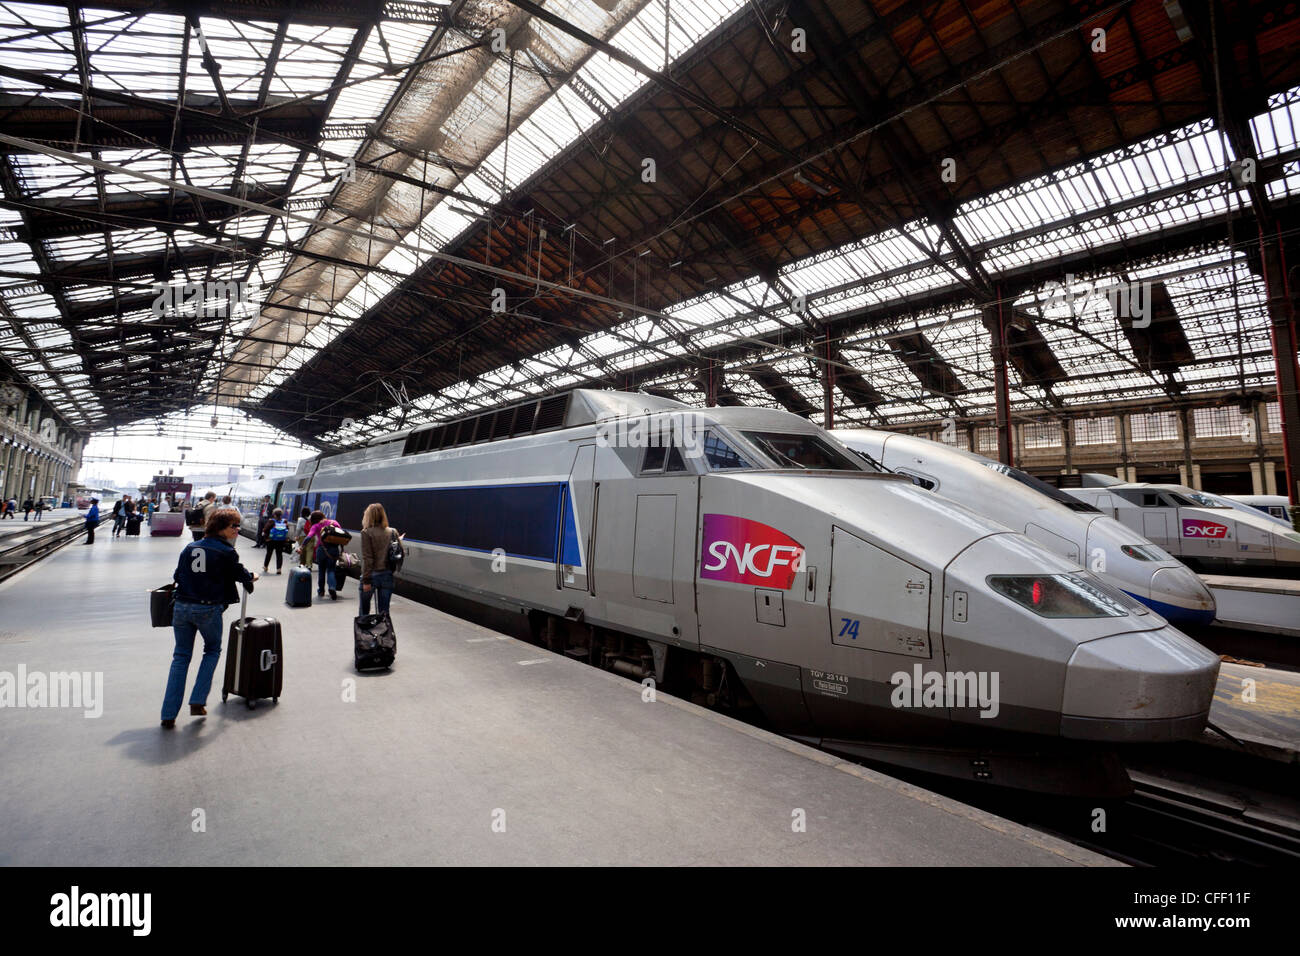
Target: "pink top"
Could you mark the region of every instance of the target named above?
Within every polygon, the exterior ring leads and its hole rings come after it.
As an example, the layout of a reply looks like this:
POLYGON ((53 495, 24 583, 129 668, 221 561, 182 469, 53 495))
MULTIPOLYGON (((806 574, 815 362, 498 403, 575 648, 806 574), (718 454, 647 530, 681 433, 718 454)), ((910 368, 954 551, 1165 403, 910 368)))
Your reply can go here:
MULTIPOLYGON (((332 527, 341 528, 337 521, 330 518, 326 518, 314 525, 310 525, 305 529, 304 536, 304 540, 310 539, 316 537, 321 530, 327 528, 332 527)), ((320 542, 318 537, 317 543, 319 546, 320 542)))

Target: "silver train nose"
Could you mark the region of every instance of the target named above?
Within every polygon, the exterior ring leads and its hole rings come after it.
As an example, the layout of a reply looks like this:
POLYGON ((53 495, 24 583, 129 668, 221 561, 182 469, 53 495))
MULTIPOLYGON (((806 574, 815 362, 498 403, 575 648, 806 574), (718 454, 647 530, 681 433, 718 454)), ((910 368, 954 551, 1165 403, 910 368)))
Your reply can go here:
POLYGON ((1067 664, 1062 708, 1061 735, 1068 738, 1122 742, 1154 742, 1198 738, 1206 725, 1220 666, 1219 657, 1168 625, 1156 630, 1121 634, 1080 643, 1067 664))
POLYGON ((1167 605, 1170 613, 1165 613, 1166 607, 1157 608, 1168 620, 1181 624, 1210 624, 1213 620, 1217 609, 1213 595, 1198 576, 1186 567, 1167 567, 1158 569, 1153 573, 1151 581, 1151 594, 1154 601, 1167 605))

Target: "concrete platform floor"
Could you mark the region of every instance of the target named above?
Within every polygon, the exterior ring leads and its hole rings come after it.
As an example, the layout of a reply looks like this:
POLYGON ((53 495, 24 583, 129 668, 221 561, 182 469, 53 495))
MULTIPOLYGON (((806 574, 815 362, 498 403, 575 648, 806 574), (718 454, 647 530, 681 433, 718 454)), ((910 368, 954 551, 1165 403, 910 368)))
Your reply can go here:
MULTIPOLYGON (((1210 715, 1211 722, 1233 736, 1250 753, 1283 763, 1300 764, 1300 673, 1278 669, 1223 663, 1210 715)), ((1206 744, 1228 750, 1242 749, 1236 744, 1208 730, 1203 739, 1206 744)))
MULTIPOLYGON (((103 715, 87 718, 82 708, 0 708, 0 863, 11 865, 520 864, 1060 865, 1110 863, 1091 852, 680 701, 642 702, 639 685, 397 597, 392 612, 399 639, 397 665, 388 674, 356 675, 351 663, 351 619, 356 613, 357 583, 348 581, 344 600, 291 610, 283 604, 284 576, 264 578, 250 601, 250 612, 283 621, 286 674, 282 701, 248 710, 236 699, 220 704, 220 666, 205 720, 183 714, 172 732, 159 728, 159 712, 173 642, 170 630, 148 628, 146 589, 167 582, 183 541, 101 536, 93 546, 73 544, 0 585, 0 673, 100 672, 103 715), (793 830, 801 810, 807 832, 793 830)), ((238 548, 249 565, 264 554, 242 538, 238 548)))

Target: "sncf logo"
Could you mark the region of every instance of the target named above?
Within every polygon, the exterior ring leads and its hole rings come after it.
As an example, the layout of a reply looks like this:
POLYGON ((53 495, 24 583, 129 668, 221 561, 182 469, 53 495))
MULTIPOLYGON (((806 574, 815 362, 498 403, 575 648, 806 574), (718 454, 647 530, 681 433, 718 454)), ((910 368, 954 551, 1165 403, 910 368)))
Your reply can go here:
POLYGON ((703 578, 775 588, 788 589, 793 585, 795 574, 804 569, 804 550, 798 542, 776 529, 759 522, 737 516, 706 514, 704 518, 700 574, 703 578))
POLYGON ((1182 519, 1182 536, 1189 538, 1208 538, 1223 539, 1227 537, 1228 526, 1207 520, 1189 519, 1182 519))

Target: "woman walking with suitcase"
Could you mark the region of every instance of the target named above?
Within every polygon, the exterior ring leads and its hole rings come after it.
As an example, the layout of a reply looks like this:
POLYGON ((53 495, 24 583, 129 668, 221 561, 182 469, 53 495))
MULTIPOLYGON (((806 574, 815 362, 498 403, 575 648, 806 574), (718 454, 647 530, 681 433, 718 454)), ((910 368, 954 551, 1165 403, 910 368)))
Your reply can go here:
POLYGON ((395 542, 399 551, 402 536, 389 526, 386 512, 381 503, 371 503, 366 509, 363 516, 361 549, 362 557, 360 600, 360 615, 369 615, 372 593, 376 598, 376 612, 381 615, 387 614, 394 585, 394 562, 390 560, 390 550, 395 542))
POLYGON ((206 701, 222 647, 222 615, 227 607, 238 600, 237 582, 250 591, 260 575, 243 568, 233 545, 238 537, 241 519, 240 513, 232 508, 220 508, 208 517, 204 539, 186 545, 181 551, 173 578, 177 585, 173 615, 175 646, 161 714, 163 728, 173 728, 181 705, 196 633, 203 636, 204 652, 190 699, 191 716, 204 716, 206 701))

